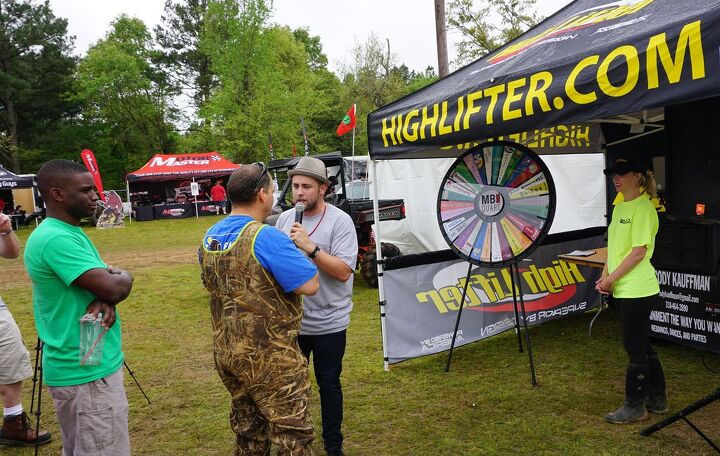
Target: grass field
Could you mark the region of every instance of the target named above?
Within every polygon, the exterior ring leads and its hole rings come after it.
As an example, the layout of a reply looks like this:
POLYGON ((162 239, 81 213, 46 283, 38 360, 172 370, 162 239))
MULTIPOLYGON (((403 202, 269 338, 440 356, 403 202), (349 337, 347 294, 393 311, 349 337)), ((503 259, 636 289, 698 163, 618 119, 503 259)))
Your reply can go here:
MULTIPOLYGON (((622 348, 617 312, 604 312, 595 323, 592 339, 586 335, 591 315, 563 319, 531 329, 539 387, 531 387, 526 354, 518 354, 515 335, 511 332, 455 350, 451 373, 444 373, 445 354, 404 362, 383 372, 380 327, 376 290, 367 288, 358 275, 355 281, 354 306, 342 379, 345 397, 345 450, 348 455, 689 455, 713 454, 711 448, 685 425, 678 422, 648 438, 639 436, 638 430, 659 418, 638 425, 614 426, 605 423, 602 416, 622 403, 625 356, 622 348)), ((208 299, 200 281, 196 253, 202 234, 218 217, 205 218, 134 223, 122 229, 100 231, 90 227, 86 230, 107 263, 131 270, 136 279, 131 297, 120 305, 126 361, 153 402, 149 406, 128 374, 126 388, 130 404, 130 433, 133 455, 230 455, 233 436, 228 423, 229 397, 213 368, 208 299)), ((668 392, 673 411, 720 387, 720 375, 704 368, 701 352, 666 343, 656 344, 667 373, 668 392)), ((33 358, 36 335, 32 317, 31 288, 21 260, 0 260, 0 293, 15 316, 33 358)), ((61 442, 51 399, 45 390, 43 394, 43 427, 53 432, 53 443, 41 448, 41 454, 60 454, 61 442)), ((691 416, 694 422, 716 441, 720 440, 719 401, 691 416)), ((315 389, 312 398, 313 418, 319 433, 319 400, 315 389)), ((0 448, 0 454, 31 455, 33 450, 0 448)), ((720 357, 706 353, 706 363, 720 370, 720 357)), ((29 408, 32 382, 25 382, 25 408, 29 408)), ((313 444, 316 454, 324 455, 320 436, 313 444)), ((23 246, 30 230, 20 230, 23 246)))

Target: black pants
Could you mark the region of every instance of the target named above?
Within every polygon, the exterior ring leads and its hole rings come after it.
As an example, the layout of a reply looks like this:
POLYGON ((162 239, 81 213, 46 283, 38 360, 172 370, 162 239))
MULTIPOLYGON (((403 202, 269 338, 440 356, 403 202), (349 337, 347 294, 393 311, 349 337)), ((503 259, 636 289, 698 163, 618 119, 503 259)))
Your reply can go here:
POLYGON ((657 397, 665 394, 665 379, 663 369, 657 354, 650 342, 650 322, 649 318, 652 308, 659 298, 659 294, 647 297, 637 298, 615 298, 615 302, 621 312, 623 332, 623 343, 629 358, 629 362, 626 373, 626 400, 629 405, 635 406, 641 404, 648 396, 657 397))
POLYGON ((340 332, 323 335, 299 335, 298 340, 301 350, 309 360, 312 352, 313 366, 321 400, 322 434, 327 454, 339 453, 342 448, 343 437, 341 431, 341 425, 343 417, 343 397, 340 379, 340 375, 342 371, 342 364, 346 343, 346 330, 340 332))

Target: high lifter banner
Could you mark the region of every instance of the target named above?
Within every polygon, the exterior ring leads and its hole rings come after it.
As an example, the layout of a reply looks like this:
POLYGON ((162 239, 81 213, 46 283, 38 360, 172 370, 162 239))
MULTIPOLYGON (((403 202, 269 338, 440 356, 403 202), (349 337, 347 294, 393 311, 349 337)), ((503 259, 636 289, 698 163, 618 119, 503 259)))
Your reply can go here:
MULTIPOLYGON (((450 346, 469 263, 457 260, 385 270, 387 351, 390 364, 447 350, 450 346)), ((586 311, 599 305, 601 296, 594 290, 595 282, 600 276, 601 269, 578 265, 556 257, 577 249, 588 250, 604 244, 603 235, 590 238, 540 246, 531 256, 520 262, 521 283, 529 326, 586 311)), ((487 269, 478 267, 472 270, 464 308, 458 331, 456 347, 501 333, 515 327, 515 317, 509 268, 487 269)))
POLYGON ((496 138, 556 126, 565 125, 713 96, 720 92, 720 0, 577 0, 497 50, 420 90, 375 111, 368 116, 369 151, 372 159, 423 158, 457 156, 481 138, 496 138))

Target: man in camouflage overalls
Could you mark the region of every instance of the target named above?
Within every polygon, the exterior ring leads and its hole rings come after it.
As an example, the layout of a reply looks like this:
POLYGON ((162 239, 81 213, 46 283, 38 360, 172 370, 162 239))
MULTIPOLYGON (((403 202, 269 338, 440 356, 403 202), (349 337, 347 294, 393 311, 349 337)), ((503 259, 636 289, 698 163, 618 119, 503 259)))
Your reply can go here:
POLYGON ((264 165, 248 165, 235 170, 228 182, 228 193, 233 207, 230 215, 210 228, 204 238, 201 253, 202 279, 211 296, 211 309, 216 370, 232 397, 230 422, 236 436, 234 455, 269 455, 271 442, 278 446, 278 455, 313 455, 309 445, 315 436, 308 409, 310 387, 307 362, 297 343, 302 313, 301 296, 314 294, 319 288, 317 269, 283 232, 261 223, 270 213, 273 201, 272 182, 264 165))

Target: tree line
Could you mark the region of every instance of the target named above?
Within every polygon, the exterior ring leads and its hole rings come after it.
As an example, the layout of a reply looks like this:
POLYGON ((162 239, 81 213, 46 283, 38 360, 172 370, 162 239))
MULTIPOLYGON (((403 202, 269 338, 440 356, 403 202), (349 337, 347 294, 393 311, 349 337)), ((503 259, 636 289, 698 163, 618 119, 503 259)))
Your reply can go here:
MULTIPOLYGON (((398 62, 389 42, 373 34, 355 45, 337 73, 330 70, 319 38, 306 28, 293 29, 274 22, 272 0, 166 0, 160 24, 151 30, 139 19, 123 15, 115 19, 104 37, 91 46, 84 57, 73 56, 74 38, 67 32, 67 20, 55 16, 47 0, 3 0, 0 4, 0 163, 15 172, 34 173, 43 162, 52 158, 79 159, 79 152, 86 147, 95 151, 107 188, 122 187, 126 173, 141 167, 153 153, 198 152, 216 150, 237 163, 269 160, 269 138, 273 141, 276 157, 291 156, 293 145, 302 153, 300 117, 305 121, 312 154, 333 151, 350 152, 350 137, 337 137, 334 131, 348 108, 355 102, 358 110, 356 148, 357 154, 367 153, 366 114, 437 79, 433 66, 419 73, 398 62)), ((526 13, 535 0, 485 0, 474 6, 471 0, 456 0, 448 5, 448 24, 463 35, 457 66, 478 57, 538 19, 526 13), (522 19, 499 26, 476 21, 488 15, 484 8, 493 8, 514 18, 522 13, 522 19), (500 37, 493 43, 488 37, 500 37)))

